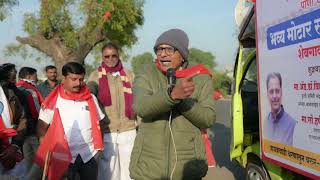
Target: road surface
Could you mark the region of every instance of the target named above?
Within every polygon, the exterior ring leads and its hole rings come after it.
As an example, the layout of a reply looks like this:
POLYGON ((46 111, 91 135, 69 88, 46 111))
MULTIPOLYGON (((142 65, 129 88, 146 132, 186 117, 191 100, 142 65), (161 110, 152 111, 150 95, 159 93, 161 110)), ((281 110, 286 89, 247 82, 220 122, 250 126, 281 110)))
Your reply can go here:
POLYGON ((230 117, 230 100, 221 100, 216 102, 216 107, 217 117, 216 122, 209 132, 210 139, 212 140, 212 148, 216 162, 217 162, 217 167, 211 168, 210 167, 207 176, 202 180, 240 180, 245 179, 244 173, 244 169, 240 166, 234 163, 229 160, 231 134, 229 133, 231 132, 230 128, 231 124, 230 117))

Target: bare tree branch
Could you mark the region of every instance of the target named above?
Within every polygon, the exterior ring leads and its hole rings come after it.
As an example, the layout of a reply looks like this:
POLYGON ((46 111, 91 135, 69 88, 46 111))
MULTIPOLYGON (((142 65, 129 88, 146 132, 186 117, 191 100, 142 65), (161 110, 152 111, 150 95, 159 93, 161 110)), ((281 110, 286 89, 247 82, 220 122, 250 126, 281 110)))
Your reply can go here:
POLYGON ((36 49, 48 55, 49 56, 53 56, 54 54, 53 47, 52 47, 54 44, 52 39, 48 40, 46 39, 42 36, 38 34, 37 35, 33 35, 28 37, 22 37, 18 36, 17 35, 16 40, 23 44, 27 44, 36 49))
POLYGON ((57 36, 51 39, 47 39, 42 36, 43 35, 38 34, 37 35, 33 35, 28 37, 16 37, 16 40, 23 44, 25 44, 29 45, 34 48, 44 53, 49 56, 53 57, 55 59, 62 59, 66 56, 71 55, 73 52, 73 50, 64 46, 59 37, 57 37, 57 36))

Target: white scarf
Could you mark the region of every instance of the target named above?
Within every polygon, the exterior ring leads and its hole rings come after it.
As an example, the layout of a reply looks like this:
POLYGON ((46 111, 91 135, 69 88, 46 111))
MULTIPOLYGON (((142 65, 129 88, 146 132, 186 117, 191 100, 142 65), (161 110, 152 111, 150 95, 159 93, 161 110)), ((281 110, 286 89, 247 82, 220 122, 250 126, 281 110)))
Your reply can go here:
POLYGON ((34 80, 24 79, 20 79, 31 84, 35 86, 37 86, 35 81, 34 80))

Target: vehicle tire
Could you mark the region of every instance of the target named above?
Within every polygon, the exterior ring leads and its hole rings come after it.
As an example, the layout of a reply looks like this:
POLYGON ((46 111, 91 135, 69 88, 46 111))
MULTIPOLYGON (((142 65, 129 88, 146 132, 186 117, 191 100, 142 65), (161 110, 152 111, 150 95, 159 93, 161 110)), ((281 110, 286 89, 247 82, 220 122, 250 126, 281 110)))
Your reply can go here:
POLYGON ((270 180, 270 179, 263 166, 263 165, 259 163, 259 164, 251 162, 250 161, 247 165, 246 170, 246 180, 270 180))

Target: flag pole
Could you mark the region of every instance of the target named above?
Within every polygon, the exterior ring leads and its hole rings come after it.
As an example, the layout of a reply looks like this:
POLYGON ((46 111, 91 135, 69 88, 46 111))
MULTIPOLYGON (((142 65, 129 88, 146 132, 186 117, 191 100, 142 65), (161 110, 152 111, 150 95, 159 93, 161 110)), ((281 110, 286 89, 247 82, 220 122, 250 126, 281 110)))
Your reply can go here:
POLYGON ((51 153, 49 150, 46 154, 45 162, 42 178, 42 180, 46 180, 45 179, 47 175, 47 172, 49 164, 51 153))

